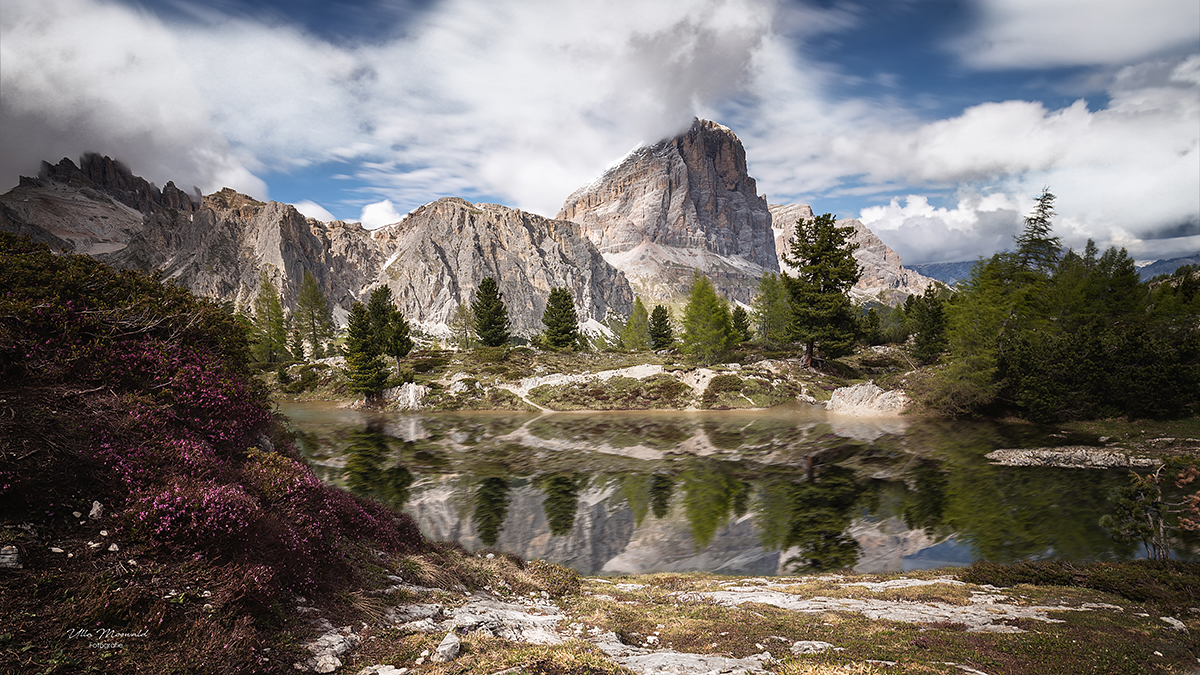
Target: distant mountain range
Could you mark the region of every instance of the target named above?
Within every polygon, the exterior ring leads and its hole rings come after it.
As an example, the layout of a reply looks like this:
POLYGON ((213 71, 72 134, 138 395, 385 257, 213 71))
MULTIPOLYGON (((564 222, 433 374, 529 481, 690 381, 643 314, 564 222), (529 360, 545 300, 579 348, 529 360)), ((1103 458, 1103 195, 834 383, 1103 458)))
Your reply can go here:
MULTIPOLYGON (((977 260, 967 261, 918 264, 905 266, 910 270, 950 285, 968 277, 977 260)), ((1159 260, 1141 266, 1138 271, 1141 279, 1145 281, 1162 274, 1170 274, 1184 265, 1191 265, 1200 266, 1200 253, 1189 256, 1169 259, 1159 260)))
MULTIPOLYGON (((379 286, 387 285, 407 318, 429 333, 442 333, 457 306, 472 301, 480 280, 490 276, 498 280, 515 334, 528 336, 543 329, 540 320, 552 287, 565 287, 572 293, 581 321, 596 330, 610 313, 628 315, 636 293, 648 303, 682 304, 694 270, 707 274, 720 294, 732 301, 751 302, 760 275, 786 268, 780 255, 798 219, 813 215, 807 204, 769 206, 748 173, 743 145, 729 128, 698 118, 684 134, 636 150, 592 183, 572 194, 554 219, 498 205, 443 198, 420 207, 398 222, 370 232, 357 223, 320 221, 302 216, 292 205, 259 201, 226 188, 210 195, 188 194, 169 183, 161 190, 108 157, 86 154, 77 166, 70 159, 44 164, 37 178, 23 177, 17 187, 0 197, 0 229, 29 235, 59 251, 90 254, 118 268, 154 271, 200 295, 248 306, 257 294, 263 273, 280 290, 285 308, 293 308, 304 273, 310 271, 334 306, 335 319, 343 323, 351 305, 379 286)), ((852 294, 894 303, 923 290, 932 280, 905 269, 897 255, 857 220, 840 221, 854 228, 862 277, 852 294)))

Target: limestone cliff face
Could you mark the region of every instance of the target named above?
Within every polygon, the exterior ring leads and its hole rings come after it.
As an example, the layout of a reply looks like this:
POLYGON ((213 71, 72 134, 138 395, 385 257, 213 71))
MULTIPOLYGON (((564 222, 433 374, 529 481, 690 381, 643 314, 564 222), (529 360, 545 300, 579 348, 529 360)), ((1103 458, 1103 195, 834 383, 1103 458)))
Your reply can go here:
POLYGON ((425 206, 399 223, 372 234, 356 223, 325 223, 305 217, 288 204, 258 201, 227 188, 195 200, 170 185, 161 191, 110 159, 89 154, 78 168, 69 160, 43 167, 42 178, 23 178, 19 187, 0 197, 0 229, 27 234, 59 251, 90 254, 118 268, 158 271, 173 282, 203 296, 249 305, 257 293, 263 270, 281 292, 284 308, 294 307, 305 271, 311 272, 334 307, 335 318, 343 322, 349 307, 379 285, 389 284, 407 317, 437 331, 461 301, 470 302, 481 279, 492 275, 500 281, 515 334, 531 334, 543 329, 540 319, 552 287, 566 287, 574 294, 581 320, 603 319, 608 308, 627 315, 634 300, 628 283, 579 232, 579 226, 493 205, 472 205, 460 199, 444 199, 425 206))
POLYGON ((541 320, 552 287, 565 287, 572 293, 580 320, 603 320, 608 309, 627 315, 633 307, 633 292, 622 274, 604 261, 597 248, 581 235, 578 225, 492 204, 474 204, 458 198, 443 198, 417 209, 400 222, 373 232, 374 241, 387 259, 376 282, 388 285, 408 319, 427 324, 445 324, 460 303, 471 303, 481 280, 490 276, 497 280, 509 314, 512 332, 527 335, 544 330, 541 320))
MULTIPOLYGON (((858 299, 880 298, 889 303, 900 301, 908 295, 922 293, 934 280, 903 267, 900 257, 857 219, 841 219, 836 223, 842 227, 854 227, 853 241, 859 245, 854 255, 860 266, 862 276, 850 293, 858 299)), ((794 235, 796 222, 801 219, 811 219, 814 214, 809 205, 799 204, 773 205, 769 206, 776 248, 779 253, 778 263, 779 269, 791 273, 796 270, 785 262, 784 256, 789 250, 788 243, 794 235)))
POLYGON ((591 184, 576 191, 565 202, 557 218, 576 222, 609 262, 625 273, 639 293, 654 300, 669 301, 686 293, 693 269, 708 273, 718 290, 731 298, 748 301, 753 297, 755 283, 762 272, 779 270, 771 221, 765 198, 758 196, 756 182, 747 173, 745 152, 738 138, 727 128, 708 120, 696 120, 687 132, 650 146, 637 149, 591 184))

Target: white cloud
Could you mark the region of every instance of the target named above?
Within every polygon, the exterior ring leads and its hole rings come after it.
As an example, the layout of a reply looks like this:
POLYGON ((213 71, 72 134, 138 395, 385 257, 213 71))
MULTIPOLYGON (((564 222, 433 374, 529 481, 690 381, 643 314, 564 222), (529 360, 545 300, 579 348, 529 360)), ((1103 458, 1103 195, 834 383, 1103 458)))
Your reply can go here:
POLYGON ((363 207, 360 217, 361 224, 368 229, 376 229, 400 221, 403 217, 395 208, 394 204, 389 200, 382 200, 382 201, 369 204, 363 207))
POLYGON ((302 200, 292 205, 304 216, 326 222, 337 220, 335 216, 325 208, 310 200, 302 200))
MULTIPOLYGON (((1090 237, 1100 243, 1161 250, 1192 245, 1186 237, 1200 233, 1200 102, 1195 81, 1200 78, 1200 56, 1151 61, 1120 69, 1110 77, 1108 106, 1093 111, 1084 100, 1054 111, 1037 102, 1015 100, 977 105, 952 118, 924 121, 905 108, 855 102, 818 106, 822 84, 811 76, 794 78, 787 75, 801 66, 788 54, 764 60, 755 86, 767 109, 757 106, 743 113, 749 123, 743 136, 754 174, 776 202, 784 198, 813 200, 841 194, 916 195, 960 190, 967 194, 1001 194, 1012 203, 1027 204, 1046 185, 1059 196, 1059 233, 1068 245, 1080 246, 1090 237), (1183 227, 1183 232, 1168 242, 1158 232, 1183 227)), ((912 262, 947 260, 965 252, 972 237, 954 234, 955 220, 950 212, 918 213, 911 202, 907 209, 883 211, 906 220, 903 228, 869 208, 863 215, 888 223, 911 243, 883 238, 912 262)), ((998 224, 978 208, 960 203, 952 212, 975 211, 977 247, 967 258, 994 251, 995 238, 981 223, 998 224)), ((1008 245, 1007 236, 1001 238, 1000 249, 1008 245)))
POLYGON ((57 161, 61 157, 77 158, 86 151, 96 151, 121 160, 137 173, 161 185, 171 179, 187 191, 193 184, 208 193, 226 185, 265 198, 266 185, 252 174, 253 158, 232 151, 219 131, 210 123, 208 103, 190 82, 175 36, 152 18, 117 5, 79 0, 51 0, 7 3, 0 15, 0 122, 0 190, 16 184, 18 175, 36 175, 41 160, 57 161))
POLYGON ((984 69, 1033 68, 1084 65, 1103 65, 1118 66, 1158 56, 1182 48, 1192 50, 1200 39, 1200 4, 1192 0, 1139 0, 1135 2, 1119 0, 977 0, 979 18, 976 28, 950 45, 969 66, 984 69))

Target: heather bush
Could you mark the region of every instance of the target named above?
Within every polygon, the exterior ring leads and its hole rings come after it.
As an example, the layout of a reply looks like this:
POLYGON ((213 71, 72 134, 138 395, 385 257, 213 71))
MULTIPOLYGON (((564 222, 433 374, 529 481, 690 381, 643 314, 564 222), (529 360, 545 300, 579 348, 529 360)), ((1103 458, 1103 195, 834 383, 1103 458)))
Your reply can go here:
MULTIPOLYGON (((29 439, 0 438, 0 451, 12 443, 37 444, 39 453, 0 453, 0 509, 21 508, 31 514, 53 514, 66 502, 82 505, 99 498, 119 516, 121 537, 169 560, 193 559, 246 571, 242 600, 261 607, 280 591, 332 591, 354 581, 359 572, 353 563, 367 547, 399 553, 417 551, 425 542, 410 518, 325 485, 296 456, 280 425, 272 421, 265 387, 250 376, 246 323, 219 306, 142 273, 117 272, 86 256, 54 255, 45 247, 0 232, 0 385, 29 407, 28 421, 3 427, 9 437, 25 433, 29 439)), ((311 383, 318 377, 311 367, 300 378, 311 383)))

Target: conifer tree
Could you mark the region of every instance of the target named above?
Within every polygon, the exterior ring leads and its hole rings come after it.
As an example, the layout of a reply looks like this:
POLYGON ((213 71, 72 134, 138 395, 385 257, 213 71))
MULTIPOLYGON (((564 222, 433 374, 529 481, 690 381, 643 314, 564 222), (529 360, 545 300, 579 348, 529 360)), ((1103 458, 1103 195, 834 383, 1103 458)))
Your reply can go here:
POLYGON ((296 329, 309 344, 311 357, 317 359, 324 357, 325 345, 333 336, 333 322, 330 304, 311 272, 305 270, 297 298, 295 315, 296 329))
POLYGON ((692 290, 684 312, 682 344, 683 351, 702 365, 710 365, 722 358, 735 343, 736 337, 733 330, 729 311, 726 305, 716 294, 715 290, 707 277, 698 272, 693 275, 692 290))
POLYGON ((556 287, 551 289, 546 308, 542 317, 542 323, 546 326, 545 337, 546 344, 553 349, 564 349, 575 344, 578 337, 578 318, 570 292, 565 288, 556 287))
POLYGON ((474 341, 474 316, 469 305, 465 302, 459 304, 450 318, 448 325, 452 333, 452 339, 457 347, 461 350, 469 349, 474 341))
POLYGON ((790 331, 792 339, 805 344, 804 365, 812 368, 817 345, 826 356, 833 358, 851 353, 856 335, 855 312, 846 293, 860 279, 860 269, 853 255, 859 244, 849 241, 854 231, 853 227, 838 227, 832 213, 813 218, 799 220, 785 261, 797 269, 796 277, 782 276, 791 298, 791 318, 790 331))
POLYGON ((484 347, 499 347, 505 345, 509 340, 509 321, 506 307, 496 281, 493 277, 488 277, 482 280, 476 294, 476 298, 472 306, 475 333, 484 347))
POLYGON ((1025 227, 1023 233, 1016 238, 1017 250, 1016 256, 1020 265, 1032 271, 1048 274, 1054 271, 1061 257, 1061 243, 1059 238, 1051 235, 1054 212, 1053 204, 1056 197, 1045 187, 1037 199, 1034 211, 1025 218, 1025 227))
POLYGON ((756 296, 752 302, 755 336, 758 341, 772 345, 784 344, 790 341, 791 306, 787 288, 780 274, 766 273, 760 278, 756 296))
POLYGON ((367 308, 360 302, 355 302, 352 306, 347 330, 346 347, 346 364, 345 371, 350 381, 350 390, 362 394, 370 402, 378 398, 385 387, 388 375, 385 365, 381 358, 381 349, 367 308))
POLYGON ((745 342, 751 340, 751 334, 750 323, 748 315, 744 308, 739 304, 734 307, 731 313, 731 320, 733 329, 737 335, 737 342, 745 342))
POLYGON ((650 316, 648 332, 652 349, 657 350, 669 349, 674 343, 673 331, 668 310, 662 305, 656 305, 650 316))
POLYGON ((259 291, 254 301, 253 341, 254 341, 253 353, 258 360, 264 362, 278 362, 287 357, 287 328, 278 290, 263 271, 260 276, 259 291))
POLYGON ((404 316, 395 305, 390 287, 382 286, 372 291, 367 308, 375 341, 380 353, 396 359, 398 368, 400 359, 407 355, 414 346, 409 334, 409 326, 404 316))
POLYGON ((635 298, 635 302, 629 318, 620 336, 620 347, 625 350, 632 351, 644 351, 650 348, 649 317, 646 309, 640 298, 635 298))

